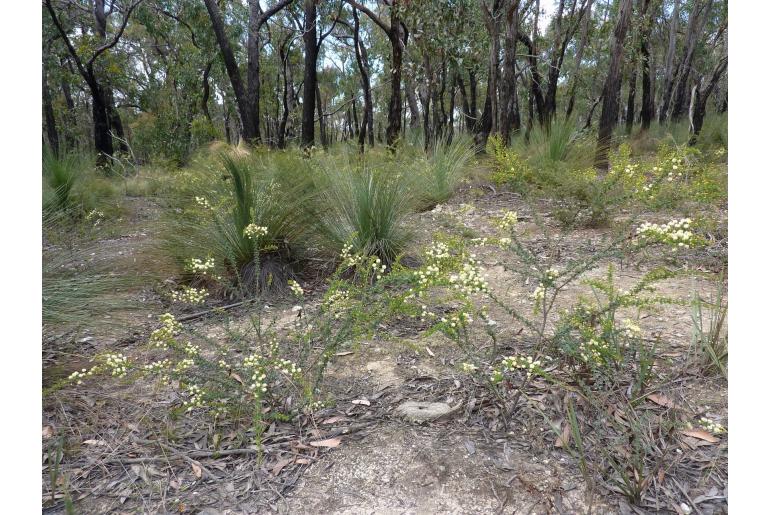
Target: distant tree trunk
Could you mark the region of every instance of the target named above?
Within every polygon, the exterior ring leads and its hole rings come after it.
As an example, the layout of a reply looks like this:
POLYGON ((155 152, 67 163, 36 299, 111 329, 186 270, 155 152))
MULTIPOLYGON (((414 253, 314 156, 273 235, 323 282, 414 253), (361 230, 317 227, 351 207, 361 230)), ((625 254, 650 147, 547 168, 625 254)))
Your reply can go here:
POLYGON ((329 142, 327 133, 327 129, 323 109, 323 104, 319 86, 316 82, 316 104, 318 116, 319 124, 319 130, 320 134, 321 144, 324 149, 328 148, 329 142))
POLYGON ((470 101, 470 110, 471 116, 474 122, 474 126, 473 131, 477 132, 477 127, 479 124, 479 117, 477 103, 478 94, 477 93, 478 82, 477 80, 476 73, 473 69, 469 69, 469 79, 470 101))
POLYGON ((48 144, 55 156, 59 156, 59 137, 49 88, 47 80, 47 74, 44 65, 42 75, 42 91, 43 109, 45 121, 48 144))
POLYGON ((489 70, 487 93, 485 104, 485 111, 487 99, 490 104, 490 110, 487 121, 482 130, 482 142, 485 143, 489 135, 498 131, 499 108, 498 99, 498 78, 499 74, 498 63, 500 51, 499 36, 500 0, 494 0, 491 9, 486 1, 482 1, 485 25, 490 37, 489 60, 488 68, 489 70))
POLYGON ((642 0, 642 6, 640 14, 642 22, 642 27, 640 31, 640 51, 642 71, 642 95, 640 119, 641 121, 641 128, 644 132, 649 129, 654 113, 654 97, 652 89, 651 67, 650 60, 649 37, 652 29, 653 19, 652 15, 649 9, 651 0, 642 0))
POLYGON ((506 11, 506 29, 504 43, 503 93, 502 98, 501 136, 505 145, 509 143, 512 131, 517 131, 521 128, 517 102, 516 71, 516 48, 519 24, 519 0, 512 0, 511 4, 506 11))
POLYGON ((258 121, 254 121, 248 102, 247 95, 233 51, 226 33, 224 23, 216 0, 203 0, 206 5, 216 38, 234 94, 239 116, 241 120, 242 134, 243 139, 249 143, 256 141, 258 121))
POLYGON ((410 77, 407 77, 405 84, 405 88, 410 117, 409 127, 414 128, 419 127, 420 123, 419 115, 419 111, 417 99, 415 92, 415 88, 410 77))
POLYGON ((577 48, 575 58, 575 68, 571 82, 568 105, 566 111, 566 117, 570 118, 573 112, 578 81, 584 50, 588 42, 589 29, 591 17, 591 11, 593 0, 588 0, 582 20, 580 41, 577 48))
POLYGON ((717 64, 705 89, 701 93, 699 80, 696 86, 691 117, 691 137, 689 142, 690 146, 695 144, 702 128, 708 99, 714 90, 721 76, 727 67, 728 61, 727 51, 726 51, 717 64))
POLYGON ((402 26, 399 15, 398 4, 398 0, 392 0, 391 15, 389 39, 391 43, 391 93, 388 110, 388 126, 386 132, 387 144, 392 149, 396 148, 401 128, 401 114, 402 110, 401 93, 402 53, 405 42, 402 38, 402 26))
POLYGON ((679 19, 679 4, 680 0, 674 0, 674 6, 669 29, 669 38, 663 82, 662 95, 658 120, 661 125, 666 121, 673 91, 673 83, 675 74, 674 65, 674 57, 676 49, 676 41, 679 19))
POLYGON ((621 67, 623 55, 623 45, 628 29, 631 14, 632 0, 621 0, 617 23, 612 37, 611 52, 608 71, 603 90, 603 102, 600 120, 595 161, 595 166, 601 170, 608 170, 608 155, 614 125, 617 119, 619 110, 618 93, 620 89, 621 67))
POLYGON ((529 65, 531 77, 530 82, 530 94, 537 109, 538 121, 541 126, 545 124, 545 108, 541 85, 542 81, 537 68, 536 50, 533 43, 526 34, 519 32, 518 39, 526 46, 528 54, 527 58, 529 65))
POLYGON ((359 130, 359 120, 357 115, 356 102, 355 96, 351 97, 352 111, 352 119, 351 136, 358 136, 359 130))
POLYGON ((358 134, 359 140, 359 150, 363 152, 366 138, 368 134, 370 148, 374 146, 373 107, 371 91, 368 56, 365 48, 360 39, 360 22, 356 7, 353 8, 354 28, 354 47, 356 60, 359 70, 364 97, 364 113, 362 114, 361 127, 358 134))
POLYGON ((305 53, 304 60, 303 95, 302 126, 302 146, 306 148, 314 145, 314 114, 316 107, 317 71, 318 43, 317 30, 317 9, 315 0, 304 0, 304 24, 303 37, 305 53))
POLYGON ((210 96, 210 89, 209 78, 212 66, 213 66, 213 60, 208 62, 204 70, 202 80, 202 87, 201 108, 207 120, 208 120, 210 124, 212 120, 209 109, 208 104, 210 96))
MULTIPOLYGON (((65 146, 69 149, 77 147, 77 141, 74 135, 76 128, 75 105, 72 96, 68 80, 64 77, 61 78, 61 87, 65 102, 66 110, 64 118, 64 131, 65 146)), ((63 58, 60 62, 64 66, 64 62, 63 58)))
POLYGON ((626 134, 631 134, 633 127, 635 112, 635 100, 637 76, 637 66, 636 59, 633 59, 631 63, 631 70, 629 78, 629 84, 627 105, 625 123, 625 130, 626 134))
MULTIPOLYGON (((102 166, 108 164, 110 157, 115 153, 110 132, 110 124, 105 92, 98 80, 94 68, 98 57, 117 44, 123 33, 131 14, 139 2, 132 3, 126 11, 123 21, 111 42, 103 44, 96 49, 88 61, 83 61, 74 47, 53 8, 51 0, 45 0, 45 6, 79 72, 87 84, 92 96, 92 101, 94 144, 97 155, 97 165, 102 166)), ((95 0, 95 6, 94 13, 97 18, 97 28, 106 26, 106 19, 103 23, 99 16, 104 17, 103 0, 95 0)))
MULTIPOLYGON (((430 121, 430 103, 434 98, 433 91, 433 74, 429 52, 424 50, 423 53, 423 66, 425 78, 425 82, 420 91, 420 100, 422 104, 424 150, 428 152, 434 137, 433 128, 430 121)), ((434 103, 433 110, 435 111, 436 107, 434 103)))
POLYGON ((474 122, 470 111, 469 102, 465 86, 462 75, 462 71, 458 69, 456 74, 456 78, 458 86, 460 91, 462 102, 462 108, 465 131, 471 132, 472 126, 474 122))
POLYGON ((671 117, 673 121, 678 121, 684 115, 688 103, 689 81, 693 58, 698 39, 710 11, 713 0, 708 0, 708 2, 704 7, 700 2, 696 2, 693 7, 690 17, 684 51, 684 56, 679 69, 679 75, 671 117))

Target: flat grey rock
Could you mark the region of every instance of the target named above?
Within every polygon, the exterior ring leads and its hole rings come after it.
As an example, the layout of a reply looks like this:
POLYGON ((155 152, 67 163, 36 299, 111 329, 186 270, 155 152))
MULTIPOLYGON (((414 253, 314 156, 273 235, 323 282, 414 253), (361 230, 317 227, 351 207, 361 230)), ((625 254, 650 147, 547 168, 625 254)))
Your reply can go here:
POLYGON ((406 401, 395 409, 395 413, 410 422, 423 422, 435 420, 452 412, 452 408, 446 403, 423 402, 415 401, 406 401))

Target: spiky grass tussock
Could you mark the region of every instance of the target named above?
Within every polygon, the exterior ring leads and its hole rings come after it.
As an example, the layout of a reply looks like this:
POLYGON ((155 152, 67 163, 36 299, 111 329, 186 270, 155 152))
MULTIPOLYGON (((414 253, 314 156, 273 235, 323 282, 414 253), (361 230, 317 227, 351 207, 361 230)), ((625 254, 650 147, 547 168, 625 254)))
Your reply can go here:
POLYGON ((436 205, 447 200, 452 196, 462 180, 466 177, 467 167, 477 152, 478 148, 474 143, 472 137, 467 135, 458 135, 453 138, 451 142, 441 139, 435 142, 431 150, 419 172, 419 182, 418 186, 421 196, 419 200, 419 207, 424 210, 432 209, 436 205))
POLYGON ((384 167, 376 169, 365 163, 360 166, 331 166, 327 163, 316 170, 316 185, 319 191, 315 207, 315 225, 325 247, 337 253, 347 245, 351 245, 353 253, 376 256, 390 264, 404 248, 411 236, 404 219, 413 212, 418 197, 413 175, 384 167))

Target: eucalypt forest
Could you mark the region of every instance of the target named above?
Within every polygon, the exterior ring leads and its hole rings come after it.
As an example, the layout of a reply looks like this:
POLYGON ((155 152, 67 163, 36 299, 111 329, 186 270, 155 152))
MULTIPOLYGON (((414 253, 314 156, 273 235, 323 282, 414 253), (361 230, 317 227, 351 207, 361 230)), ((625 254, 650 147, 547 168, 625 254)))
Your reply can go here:
POLYGON ((719 0, 43 0, 43 192, 43 411, 41 508, 52 513, 720 513, 727 512, 727 1, 719 0))

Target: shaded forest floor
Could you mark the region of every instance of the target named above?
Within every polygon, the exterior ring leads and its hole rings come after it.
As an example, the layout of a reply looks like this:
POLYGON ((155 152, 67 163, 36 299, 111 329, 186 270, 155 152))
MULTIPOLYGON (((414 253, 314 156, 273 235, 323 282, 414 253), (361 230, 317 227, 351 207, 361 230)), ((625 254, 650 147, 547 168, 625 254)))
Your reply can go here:
MULTIPOLYGON (((456 371, 461 356, 455 345, 438 332, 428 336, 410 319, 384 324, 375 336, 337 352, 323 380, 336 403, 296 422, 273 422, 264 435, 261 452, 225 421, 212 422, 187 414, 171 416, 168 408, 177 401, 176 395, 151 383, 105 380, 79 387, 63 387, 43 397, 43 511, 63 513, 65 495, 72 499, 79 513, 185 512, 190 513, 644 513, 657 511, 675 513, 719 513, 727 511, 727 435, 709 440, 687 435, 677 436, 678 445, 661 455, 666 464, 649 480, 655 483, 635 506, 607 485, 587 485, 576 455, 556 446, 553 426, 535 412, 564 412, 565 396, 551 385, 535 381, 527 387, 528 403, 537 409, 519 411, 511 422, 502 421, 471 381, 456 371), (444 402, 460 409, 432 423, 411 424, 394 415, 394 409, 406 400, 444 402), (317 447, 312 442, 338 439, 339 444, 317 447)), ((692 322, 689 305, 665 305, 639 322, 643 330, 657 340, 655 368, 660 379, 656 392, 641 408, 662 418, 673 409, 692 421, 704 416, 727 426, 727 380, 704 376, 690 372, 692 322)), ((43 344, 44 387, 80 368, 96 351, 115 350, 137 357, 165 303, 154 284, 144 284, 128 291, 140 306, 90 325, 88 333, 58 334, 43 344)), ((518 211, 525 240, 536 245, 543 237, 533 219, 542 216, 546 226, 556 226, 546 202, 530 205, 515 194, 478 184, 467 186, 445 205, 413 217, 414 253, 431 241, 436 230, 473 239, 495 234, 490 220, 505 210, 518 211)), ((111 237, 98 241, 98 257, 119 267, 156 268, 152 275, 163 276, 163 264, 155 254, 155 224, 162 205, 148 198, 130 199, 126 215, 111 237)), ((726 261, 726 238, 717 234, 708 249, 689 252, 680 265, 696 272, 664 281, 659 293, 686 301, 695 290, 705 297, 714 292, 717 272, 726 261)), ((498 247, 478 247, 477 257, 495 294, 525 303, 533 288, 504 269, 498 247)), ((221 340, 248 335, 252 308, 244 306, 189 321, 191 331, 221 340)), ((584 229, 573 232, 562 244, 560 260, 591 254, 607 229, 584 229)), ((493 308, 489 315, 500 323, 500 346, 515 353, 529 345, 517 338, 522 326, 493 308)), ((297 319, 290 300, 272 299, 267 308, 279 328, 289 328, 297 319)), ((649 268, 615 262, 617 283, 622 289, 640 279, 649 268)), ((325 287, 321 278, 305 288, 317 304, 325 287)), ((589 292, 576 285, 565 293, 565 303, 589 292)), ((726 212, 709 212, 723 233, 726 229, 726 212)), ((664 221, 671 218, 657 211, 645 220, 664 221)), ((611 265, 609 260, 596 271, 598 277, 611 265)), ((563 428, 565 420, 550 420, 563 428)))

